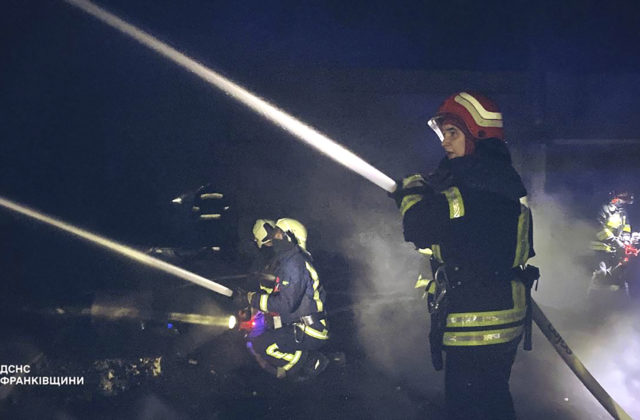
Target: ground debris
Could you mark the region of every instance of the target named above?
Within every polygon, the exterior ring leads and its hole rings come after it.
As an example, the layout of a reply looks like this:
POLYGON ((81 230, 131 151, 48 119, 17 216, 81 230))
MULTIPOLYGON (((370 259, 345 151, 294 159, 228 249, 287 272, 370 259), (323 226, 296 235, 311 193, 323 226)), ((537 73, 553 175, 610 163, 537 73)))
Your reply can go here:
POLYGON ((162 355, 155 357, 142 357, 132 360, 127 360, 118 358, 97 360, 93 362, 93 367, 99 376, 98 387, 100 393, 106 396, 113 396, 125 391, 135 386, 139 386, 148 378, 161 376, 162 372, 162 355))

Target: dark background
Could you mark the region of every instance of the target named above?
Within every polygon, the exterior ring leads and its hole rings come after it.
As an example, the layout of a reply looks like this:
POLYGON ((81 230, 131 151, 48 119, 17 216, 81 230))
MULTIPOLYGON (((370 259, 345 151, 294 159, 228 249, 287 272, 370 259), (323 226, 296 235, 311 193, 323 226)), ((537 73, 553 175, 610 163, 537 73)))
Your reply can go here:
MULTIPOLYGON (((314 1, 244 2, 144 0, 134 1, 100 1, 101 6, 261 96, 344 145, 393 178, 432 168, 442 156, 438 142, 425 123, 445 97, 458 90, 479 90, 494 99, 503 111, 508 139, 517 166, 539 211, 535 231, 540 265, 553 279, 540 292, 540 302, 557 308, 582 301, 575 294, 592 268, 582 266, 598 208, 612 189, 638 191, 640 144, 640 71, 638 6, 633 2, 568 1, 564 2, 360 2, 314 1)), ((392 201, 379 188, 314 151, 201 80, 63 1, 5 0, 0 9, 0 195, 141 249, 173 245, 188 227, 169 202, 178 195, 210 182, 234 198, 239 217, 237 258, 224 268, 242 272, 254 255, 249 230, 256 217, 296 217, 310 230, 309 247, 326 273, 353 273, 324 277, 328 289, 354 292, 410 292, 419 261, 402 239, 399 219, 392 201)), ((2 301, 49 306, 86 303, 99 291, 153 288, 160 297, 164 286, 180 284, 55 230, 4 211, 0 214, 2 301)), ((424 317, 419 311, 390 315, 390 326, 418 317, 420 326, 406 341, 422 340, 424 317)), ((405 361, 399 367, 379 360, 383 370, 411 371, 413 364, 405 361)), ((372 347, 366 321, 360 330, 362 347, 372 347)), ((400 358, 380 349, 372 360, 400 358)), ((410 358, 420 347, 398 352, 410 358)), ((638 210, 630 208, 632 223, 638 210)))

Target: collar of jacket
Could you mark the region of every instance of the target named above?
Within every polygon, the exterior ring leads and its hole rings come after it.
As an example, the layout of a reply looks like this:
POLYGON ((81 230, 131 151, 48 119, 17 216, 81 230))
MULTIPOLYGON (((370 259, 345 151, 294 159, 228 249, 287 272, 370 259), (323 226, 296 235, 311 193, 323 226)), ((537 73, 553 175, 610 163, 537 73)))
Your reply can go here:
POLYGON ((478 140, 474 154, 453 159, 444 158, 434 172, 428 176, 427 182, 437 191, 442 191, 454 185, 467 187, 501 195, 516 200, 526 195, 526 191, 520 177, 511 164, 511 159, 509 151, 502 140, 493 138, 478 140))
POLYGON ((283 251, 277 254, 276 253, 275 260, 281 262, 290 258, 296 254, 301 252, 301 251, 298 246, 294 246, 293 248, 283 251))

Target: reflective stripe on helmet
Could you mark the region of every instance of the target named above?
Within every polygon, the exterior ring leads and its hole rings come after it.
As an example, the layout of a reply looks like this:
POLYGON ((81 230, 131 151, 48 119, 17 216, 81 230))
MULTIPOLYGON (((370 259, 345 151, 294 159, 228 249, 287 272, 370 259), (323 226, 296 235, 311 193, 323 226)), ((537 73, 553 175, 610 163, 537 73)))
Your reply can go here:
POLYGON ((458 103, 464 107, 469 113, 477 124, 482 127, 503 127, 502 114, 499 112, 492 112, 485 109, 475 97, 465 92, 461 92, 453 99, 458 103))

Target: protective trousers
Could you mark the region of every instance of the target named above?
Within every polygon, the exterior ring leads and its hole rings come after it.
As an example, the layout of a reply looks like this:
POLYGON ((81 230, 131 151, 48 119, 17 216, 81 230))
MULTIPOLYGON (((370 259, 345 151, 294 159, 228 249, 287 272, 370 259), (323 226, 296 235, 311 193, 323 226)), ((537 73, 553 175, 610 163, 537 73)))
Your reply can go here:
POLYGON ((446 347, 445 374, 445 395, 447 415, 447 419, 452 420, 472 419, 477 420, 510 420, 516 418, 512 399, 509 388, 509 380, 512 366, 514 362, 518 344, 521 340, 517 339, 507 343, 493 345, 462 347, 446 347))
POLYGON ((301 328, 294 325, 288 325, 281 328, 273 330, 267 330, 262 334, 249 340, 247 345, 263 368, 278 377, 281 378, 294 375, 309 361, 312 353, 326 343, 326 340, 320 340, 305 334, 301 328))

